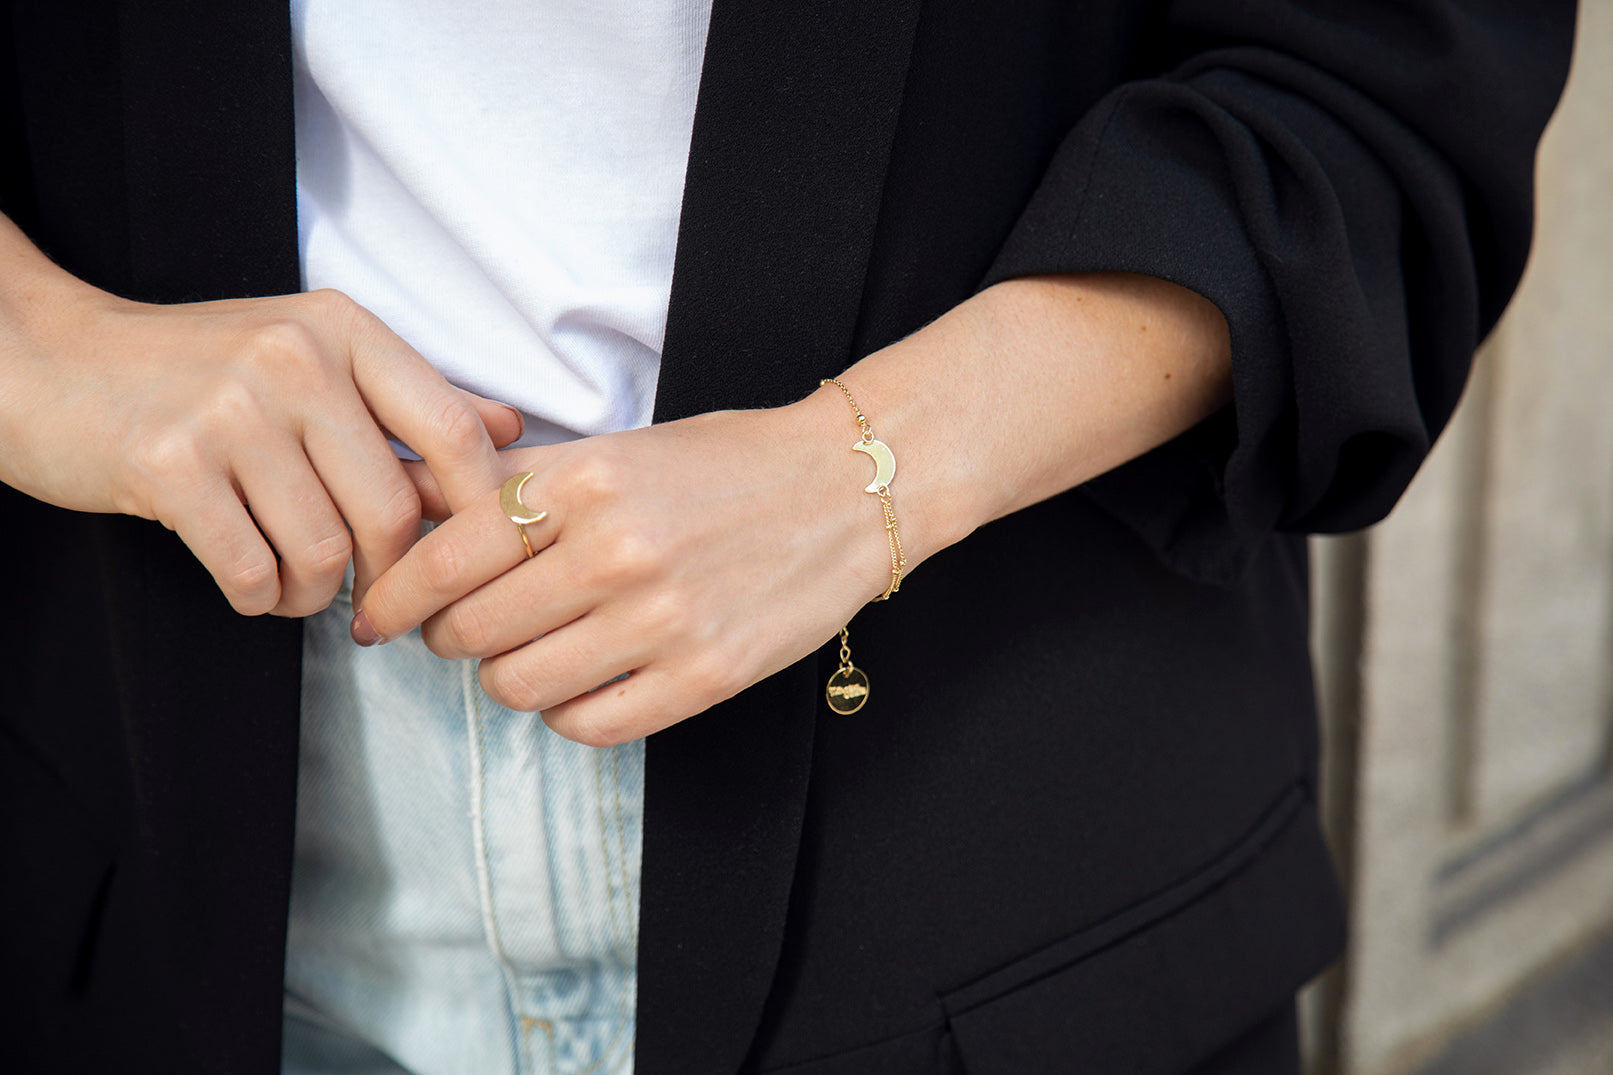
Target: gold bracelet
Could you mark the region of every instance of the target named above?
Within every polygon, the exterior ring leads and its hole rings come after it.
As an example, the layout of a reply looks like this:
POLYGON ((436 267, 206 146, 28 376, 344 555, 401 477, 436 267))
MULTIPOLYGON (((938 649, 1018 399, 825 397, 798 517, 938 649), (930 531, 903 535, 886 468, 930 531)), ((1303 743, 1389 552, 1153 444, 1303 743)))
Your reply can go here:
POLYGON ((883 602, 899 590, 906 564, 898 530, 889 487, 894 478, 896 466, 894 456, 889 447, 875 438, 867 420, 847 387, 837 377, 820 381, 820 387, 832 383, 842 392, 850 405, 861 431, 861 440, 852 446, 852 450, 867 454, 876 464, 875 478, 863 491, 879 496, 884 515, 891 561, 891 583, 876 600, 883 602))
MULTIPOLYGON (((899 590, 906 564, 889 489, 895 475, 895 458, 889 447, 875 438, 869 424, 846 385, 836 378, 820 381, 820 386, 833 384, 842 392, 852 409, 861 432, 861 439, 851 449, 866 454, 875 462, 875 478, 863 491, 879 496, 883 512, 891 560, 891 582, 876 600, 885 601, 899 590)), ((840 664, 826 684, 826 701, 835 713, 849 715, 860 710, 869 697, 869 683, 866 675, 851 662, 849 646, 849 627, 841 630, 840 664)))

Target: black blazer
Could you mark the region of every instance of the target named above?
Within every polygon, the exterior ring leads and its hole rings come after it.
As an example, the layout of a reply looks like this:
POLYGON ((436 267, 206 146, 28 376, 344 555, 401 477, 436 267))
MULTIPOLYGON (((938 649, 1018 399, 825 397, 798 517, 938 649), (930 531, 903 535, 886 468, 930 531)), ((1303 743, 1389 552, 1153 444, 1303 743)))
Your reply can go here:
MULTIPOLYGON (((822 702, 833 646, 649 742, 641 935, 639 1072, 1174 1072, 1187 1068, 1285 1000, 1340 949, 1341 906, 1316 823, 1314 716, 1307 657, 1304 530, 1360 527, 1387 512, 1455 403, 1472 352, 1513 289, 1528 246, 1533 146, 1565 73, 1573 4, 1091 0, 716 2, 695 124, 656 417, 783 403, 996 280, 1039 271, 1130 270, 1177 281, 1213 299, 1232 326, 1236 406, 1173 443, 1084 487, 993 524, 930 560, 896 599, 857 617, 857 660, 875 676, 876 695, 855 718, 834 717, 822 702)), ((136 519, 75 517, 1 489, 0 561, 6 574, 0 738, 6 913, 0 916, 0 1050, 21 1070, 275 1071, 295 784, 299 624, 235 616, 172 534, 136 519)), ((298 288, 287 16, 281 1, 12 4, 0 44, 4 207, 65 267, 114 292, 160 302, 284 292, 298 288)))

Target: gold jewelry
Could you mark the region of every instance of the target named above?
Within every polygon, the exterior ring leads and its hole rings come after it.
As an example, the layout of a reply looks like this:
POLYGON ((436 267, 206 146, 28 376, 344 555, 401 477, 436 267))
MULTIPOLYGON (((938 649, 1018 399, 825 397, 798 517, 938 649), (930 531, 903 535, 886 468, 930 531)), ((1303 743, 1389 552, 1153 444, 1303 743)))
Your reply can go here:
POLYGON ((867 420, 847 387, 837 377, 820 381, 820 386, 833 384, 842 392, 852 409, 861 431, 861 440, 852 446, 852 450, 866 454, 876 463, 875 479, 863 491, 879 496, 884 515, 891 561, 891 582, 884 592, 874 600, 885 601, 899 590, 905 568, 905 556, 897 527, 889 486, 895 477, 896 465, 894 455, 888 446, 876 439, 867 420))
MULTIPOLYGON (((820 387, 833 383, 842 392, 852 409, 861 432, 861 438, 851 449, 867 455, 875 462, 875 478, 863 491, 879 496, 883 513, 891 561, 891 582, 876 601, 886 601, 899 590, 906 564, 895 516, 890 490, 896 469, 894 454, 887 445, 876 439, 866 418, 846 385, 835 377, 820 381, 820 387)), ((825 684, 826 701, 833 712, 849 716, 861 709, 868 699, 870 687, 866 674, 852 663, 849 648, 849 627, 841 630, 840 665, 825 684)))
POLYGON ((531 472, 524 472, 511 477, 503 483, 500 493, 500 509, 516 526, 528 559, 532 557, 534 553, 526 532, 526 526, 543 521, 548 516, 546 511, 531 511, 523 502, 520 495, 522 487, 534 476, 531 472))
POLYGON ((866 703, 869 693, 869 684, 866 675, 851 663, 849 647, 849 630, 843 626, 841 633, 840 666, 830 678, 826 686, 826 697, 829 707, 838 714, 849 715, 858 711, 866 703))

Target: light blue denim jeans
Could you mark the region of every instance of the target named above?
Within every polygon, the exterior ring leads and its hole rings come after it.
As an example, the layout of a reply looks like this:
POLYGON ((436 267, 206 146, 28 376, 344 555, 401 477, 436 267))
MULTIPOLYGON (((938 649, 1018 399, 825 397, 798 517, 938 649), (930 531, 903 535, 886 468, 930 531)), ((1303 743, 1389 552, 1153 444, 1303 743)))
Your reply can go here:
POLYGON ((479 689, 474 662, 447 662, 427 652, 417 632, 373 649, 359 649, 346 635, 352 600, 346 587, 330 608, 306 622, 296 845, 286 978, 283 1072, 410 1075, 621 1075, 632 1071, 643 776, 642 742, 599 751, 559 738, 537 717, 494 705, 479 689))

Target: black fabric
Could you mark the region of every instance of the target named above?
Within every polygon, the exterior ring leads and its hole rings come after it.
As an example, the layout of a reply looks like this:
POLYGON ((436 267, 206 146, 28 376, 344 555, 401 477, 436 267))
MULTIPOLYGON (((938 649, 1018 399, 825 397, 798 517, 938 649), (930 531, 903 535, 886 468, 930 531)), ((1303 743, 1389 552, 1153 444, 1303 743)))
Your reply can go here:
POLYGON ((1532 224, 1532 154, 1497 152, 1499 146, 1528 146, 1553 109, 1560 84, 1552 72, 1569 44, 1572 4, 1524 12, 1506 0, 1460 5, 1421 1, 1379 10, 1338 2, 1180 0, 1159 13, 1154 48, 1175 65, 1126 84, 1094 105, 1060 144, 1038 190, 986 278, 992 281, 1036 272, 1126 270, 1173 280, 1213 300, 1229 321, 1235 359, 1236 429, 1202 429, 1148 459, 1093 482, 1088 492, 1134 526, 1179 568, 1218 579, 1233 578, 1269 529, 1337 531, 1362 527, 1386 515, 1455 406, 1473 350, 1498 317, 1521 272, 1532 224))
POLYGON ((1224 1050, 1194 1069, 1189 1075, 1302 1075, 1297 1013, 1294 1004, 1289 1003, 1257 1024, 1224 1050))
MULTIPOLYGON (((660 421, 724 407, 772 405, 794 401, 846 366, 911 40, 917 3, 765 8, 720 0, 714 7, 691 147, 656 414, 660 421)), ((702 716, 653 738, 648 747, 640 978, 642 1071, 732 1071, 741 1062, 774 972, 802 820, 814 725, 822 698, 817 669, 808 660, 702 716), (710 1026, 719 1011, 725 1034, 710 1026)))
MULTIPOLYGON (((8 767, 21 766, 27 778, 0 783, 0 858, 17 896, 0 929, 5 974, 0 1052, 21 1071, 269 1071, 276 1054, 294 806, 300 630, 294 621, 237 617, 175 535, 151 522, 60 513, 0 487, 0 561, 7 566, 0 720, 8 767)), ((281 5, 142 3, 8 6, 15 50, 2 57, 26 143, 6 152, 6 195, 40 247, 80 277, 135 298, 169 302, 298 290, 288 13, 281 5)))
MULTIPOLYGON (((1306 643, 1304 529, 1361 525, 1386 511, 1453 405, 1473 346, 1511 291, 1526 252, 1532 146, 1566 70, 1572 4, 1186 2, 886 0, 836 6, 716 0, 698 106, 656 416, 782 403, 998 279, 1022 273, 1116 268, 1172 278, 1212 298, 1232 324, 1237 400, 1226 414, 1112 475, 988 526, 927 562, 897 599, 860 613, 852 631, 878 693, 856 718, 835 718, 821 700, 833 647, 649 742, 637 1071, 649 1075, 747 1070, 820 1072, 1185 1071, 1228 1049, 1339 949, 1341 912, 1314 817, 1315 728, 1306 643)), ((135 520, 75 518, 0 489, 0 559, 8 573, 0 710, 0 852, 19 913, 1 916, 0 1059, 23 1071, 273 1072, 294 801, 299 636, 295 623, 236 618, 172 534, 135 520)), ((118 4, 10 5, 0 121, 3 204, 64 267, 104 287, 163 302, 297 287, 287 18, 279 2, 118 4)))

